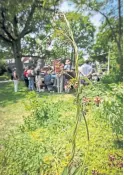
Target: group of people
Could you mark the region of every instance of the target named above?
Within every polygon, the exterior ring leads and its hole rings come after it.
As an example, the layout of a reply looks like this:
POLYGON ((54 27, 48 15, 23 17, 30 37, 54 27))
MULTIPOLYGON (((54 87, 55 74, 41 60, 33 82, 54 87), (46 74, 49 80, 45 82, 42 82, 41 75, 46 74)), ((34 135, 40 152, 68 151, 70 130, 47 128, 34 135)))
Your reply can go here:
MULTIPOLYGON (((29 67, 25 67, 23 74, 23 78, 25 82, 26 87, 30 90, 34 90, 38 91, 38 92, 47 90, 50 91, 56 91, 59 93, 66 91, 66 86, 68 82, 70 79, 75 77, 75 70, 72 68, 71 63, 69 59, 67 59, 64 64, 59 60, 57 60, 53 61, 53 65, 51 66, 45 66, 42 68, 29 67)), ((87 61, 80 67, 79 68, 79 73, 81 77, 86 77, 90 79, 92 74, 92 66, 88 64, 90 63, 87 61)), ((18 83, 19 77, 18 77, 16 69, 15 68, 12 74, 12 78, 14 82, 14 91, 17 92, 18 90, 18 83)))

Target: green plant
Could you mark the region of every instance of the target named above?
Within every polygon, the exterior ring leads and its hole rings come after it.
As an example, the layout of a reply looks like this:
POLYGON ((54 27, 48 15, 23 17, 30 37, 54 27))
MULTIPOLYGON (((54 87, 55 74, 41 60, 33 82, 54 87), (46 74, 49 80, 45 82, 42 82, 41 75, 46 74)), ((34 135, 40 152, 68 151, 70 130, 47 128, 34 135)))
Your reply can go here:
POLYGON ((115 83, 122 82, 122 77, 119 71, 114 71, 116 72, 112 72, 108 75, 103 76, 101 80, 104 84, 108 84, 115 83))
POLYGON ((3 81, 11 79, 7 76, 8 75, 3 74, 5 75, 0 76, 0 81, 3 81))
POLYGON ((0 75, 3 75, 6 71, 6 64, 4 60, 0 60, 0 75))
POLYGON ((46 100, 37 98, 39 97, 34 93, 30 93, 28 96, 28 102, 30 103, 26 103, 25 106, 28 110, 32 111, 31 115, 27 117, 24 118, 24 125, 21 126, 21 130, 30 130, 32 131, 37 129, 43 126, 46 126, 49 122, 49 121, 53 120, 54 122, 58 122, 57 121, 60 116, 59 112, 62 106, 63 102, 61 100, 56 103, 56 102, 46 100))
MULTIPOLYGON (((45 95, 41 94, 40 96, 33 92, 29 92, 26 101, 26 108, 30 111, 29 115, 26 119, 30 118, 30 121, 24 121, 23 127, 17 131, 11 134, 2 146, 2 150, 0 156, 0 175, 13 175, 17 174, 21 175, 25 173, 33 175, 58 175, 62 174, 64 167, 65 169, 64 173, 68 171, 67 165, 70 161, 72 154, 71 150, 72 142, 73 131, 75 127, 76 120, 75 116, 76 106, 73 95, 45 95), (49 107, 48 109, 50 113, 48 118, 46 120, 41 113, 42 118, 39 116, 41 111, 40 107, 44 109, 48 107, 49 103, 49 107), (47 104, 46 102, 47 97, 47 104)), ((90 143, 88 148, 87 135, 85 123, 81 113, 79 116, 79 122, 77 130, 77 134, 75 155, 70 167, 70 174, 82 172, 88 175, 95 171, 99 172, 99 173, 108 175, 111 174, 115 174, 122 175, 122 168, 118 168, 122 165, 122 160, 121 156, 122 154, 121 149, 114 148, 114 140, 111 128, 107 125, 107 121, 103 118, 101 118, 101 114, 104 96, 105 91, 103 85, 93 86, 82 87, 82 96, 79 101, 85 103, 85 107, 84 111, 88 126, 90 138, 90 143), (116 155, 116 166, 112 167, 109 164, 108 155, 116 155), (95 103, 94 99, 98 94, 102 100, 98 107, 95 103)))
POLYGON ((122 84, 117 84, 119 85, 112 83, 114 84, 109 85, 110 89, 111 90, 107 90, 109 91, 105 93, 106 95, 106 96, 103 103, 103 109, 102 114, 104 114, 103 117, 105 120, 111 124, 113 132, 117 134, 115 135, 121 134, 122 136, 123 130, 123 126, 122 128, 123 124, 123 99, 122 84))

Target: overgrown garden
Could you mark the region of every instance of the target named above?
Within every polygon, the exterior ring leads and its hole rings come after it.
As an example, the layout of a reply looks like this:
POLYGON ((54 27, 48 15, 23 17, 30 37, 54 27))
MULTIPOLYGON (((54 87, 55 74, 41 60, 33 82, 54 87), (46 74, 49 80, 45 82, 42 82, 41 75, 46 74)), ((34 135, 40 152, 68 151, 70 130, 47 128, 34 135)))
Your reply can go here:
MULTIPOLYGON (((123 63, 122 54, 122 12, 120 0, 110 1, 69 1, 76 9, 69 12, 59 12, 60 1, 34 1, 30 0, 24 3, 23 2, 14 0, 10 3, 10 0, 0 1, 0 12, 1 16, 0 31, 0 37, 1 55, 1 59, 5 60, 8 56, 14 56, 19 75, 21 76, 22 70, 21 56, 30 56, 43 59, 48 64, 53 60, 59 57, 63 60, 67 57, 70 57, 76 72, 76 77, 70 80, 69 86, 75 87, 70 94, 45 93, 27 92, 22 81, 20 87, 21 91, 16 94, 12 91, 12 83, 0 83, 0 92, 1 104, 0 102, 1 124, 0 129, 3 135, 0 139, 0 174, 3 175, 121 175, 123 166, 122 150, 123 144, 122 132, 123 120, 122 114, 123 108, 122 75, 123 71, 122 67, 123 63), (86 78, 87 86, 81 85, 81 81, 78 70, 79 65, 83 63, 85 54, 88 54, 91 62, 97 61, 107 67, 105 74, 101 77, 99 82, 92 82, 86 78), (96 34, 95 25, 90 21, 93 13, 102 14, 101 23, 99 29, 96 34), (11 125, 12 118, 5 122, 4 115, 9 119, 9 113, 17 119, 22 115, 24 111, 23 119, 19 120, 16 127, 11 131, 12 123, 11 125), (10 131, 4 133, 3 130, 4 127, 10 131), (48 49, 52 42, 52 49, 48 49), (1 125, 10 126, 10 128, 5 127, 1 125), (12 8, 15 2, 14 11, 12 8), (20 111, 18 114, 17 109, 20 111)), ((102 69, 97 71, 103 73, 102 69)), ((3 70, 3 60, 1 70, 3 70)))

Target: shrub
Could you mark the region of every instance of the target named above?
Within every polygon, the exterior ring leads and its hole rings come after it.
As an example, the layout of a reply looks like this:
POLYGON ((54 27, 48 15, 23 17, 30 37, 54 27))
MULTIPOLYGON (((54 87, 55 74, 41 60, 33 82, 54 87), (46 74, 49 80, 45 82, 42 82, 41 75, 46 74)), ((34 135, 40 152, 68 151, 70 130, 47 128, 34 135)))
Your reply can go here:
POLYGON ((9 80, 11 78, 7 77, 9 76, 5 74, 1 76, 0 77, 0 81, 9 80))
POLYGON ((98 117, 101 121, 101 123, 103 119, 107 124, 109 124, 112 129, 113 133, 117 134, 115 135, 121 135, 122 137, 123 121, 123 98, 122 83, 116 84, 114 83, 106 85, 105 84, 97 83, 99 84, 95 84, 95 86, 87 86, 87 89, 83 89, 81 94, 80 95, 80 99, 84 101, 85 101, 86 107, 90 102, 90 107, 91 105, 93 109, 92 113, 94 116, 94 117, 98 119, 98 117), (98 103, 99 101, 99 104, 96 104, 96 102, 98 103))
POLYGON ((105 93, 106 95, 105 99, 104 97, 103 108, 102 114, 103 118, 107 121, 105 122, 109 122, 109 124, 111 124, 113 132, 117 134, 117 135, 120 134, 122 135, 123 129, 123 97, 122 84, 113 84, 115 83, 109 85, 109 87, 108 92, 105 93))
POLYGON ((123 82, 122 77, 119 71, 117 72, 118 71, 114 72, 113 72, 108 75, 105 75, 101 80, 104 84, 108 84, 122 82, 122 80, 123 82))
POLYGON ((6 64, 4 60, 0 60, 0 75, 3 75, 6 71, 6 64))

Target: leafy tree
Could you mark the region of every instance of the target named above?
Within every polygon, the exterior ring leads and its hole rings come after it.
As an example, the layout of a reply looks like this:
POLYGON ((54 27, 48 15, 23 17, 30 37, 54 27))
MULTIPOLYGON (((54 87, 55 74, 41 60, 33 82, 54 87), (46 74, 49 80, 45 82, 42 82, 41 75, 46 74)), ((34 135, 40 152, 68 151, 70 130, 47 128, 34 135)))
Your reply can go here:
MULTIPOLYGON (((110 61, 110 63, 111 73, 113 70, 114 74, 116 72, 120 72, 120 69, 118 68, 119 64, 119 57, 117 45, 113 37, 112 32, 109 27, 106 23, 105 21, 100 27, 99 31, 96 37, 96 41, 93 46, 90 52, 90 56, 95 60, 97 60, 103 62, 108 61, 108 57, 110 61)), ((113 21, 113 26, 117 24, 116 21, 113 21)), ((118 33, 115 34, 118 36, 118 33)))
MULTIPOLYGON (((93 43, 93 41, 95 29, 91 22, 90 21, 88 16, 85 16, 80 13, 76 12, 69 12, 65 14, 70 24, 70 26, 72 30, 74 37, 74 39, 78 47, 79 51, 84 49, 84 50, 88 51, 88 50, 91 46, 93 43)), ((69 32, 65 23, 62 18, 60 18, 55 21, 55 32, 53 37, 59 37, 66 46, 70 49, 72 48, 72 51, 71 58, 74 63, 74 58, 73 58, 75 53, 74 52, 74 48, 73 50, 72 44, 70 44, 69 32)))
POLYGON ((100 13, 103 17, 104 20, 108 26, 111 31, 113 38, 117 46, 118 58, 118 62, 120 66, 121 74, 122 76, 123 68, 123 55, 122 50, 123 46, 122 45, 123 32, 122 15, 123 17, 122 10, 123 4, 122 0, 108 0, 104 1, 104 0, 99 1, 95 0, 88 0, 90 1, 84 0, 76 0, 72 2, 75 2, 80 9, 83 9, 87 7, 87 11, 90 11, 91 14, 93 10, 94 11, 97 13, 100 13), (114 21, 116 24, 116 25, 112 22, 114 21))
POLYGON ((55 12, 55 7, 58 2, 58 0, 54 1, 50 0, 46 2, 47 1, 35 0, 36 1, 30 0, 25 1, 23 0, 12 0, 14 1, 8 0, 3 0, 5 1, 0 1, 0 38, 5 42, 6 46, 10 46, 13 52, 13 55, 15 59, 16 65, 19 75, 20 76, 21 76, 22 70, 22 64, 21 60, 22 54, 22 39, 28 34, 41 31, 43 32, 44 27, 49 23, 49 17, 51 12, 55 12))
POLYGON ((58 38, 56 41, 55 39, 55 42, 53 46, 52 53, 52 57, 55 58, 59 58, 63 59, 71 57, 70 56, 70 46, 68 46, 65 42, 61 42, 58 38))

